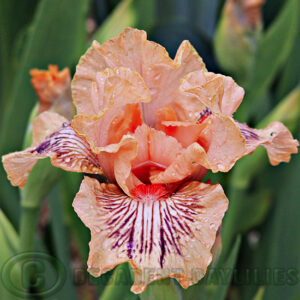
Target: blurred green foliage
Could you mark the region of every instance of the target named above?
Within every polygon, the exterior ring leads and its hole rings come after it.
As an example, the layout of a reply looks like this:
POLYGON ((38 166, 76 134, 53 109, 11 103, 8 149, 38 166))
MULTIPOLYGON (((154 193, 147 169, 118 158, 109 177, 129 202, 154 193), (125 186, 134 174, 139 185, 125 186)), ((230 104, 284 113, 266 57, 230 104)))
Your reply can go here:
MULTIPOLYGON (((68 66, 73 72, 79 58, 94 38, 101 43, 117 35, 126 27, 135 27, 146 30, 149 38, 162 44, 173 57, 182 39, 189 39, 206 63, 209 70, 230 75, 246 89, 246 96, 236 115, 237 119, 259 127, 273 120, 279 120, 285 123, 299 139, 300 109, 300 4, 298 0, 267 0, 263 7, 261 23, 257 27, 245 30, 232 28, 222 0, 93 0, 0 0, 0 155, 21 149, 25 136, 28 119, 37 99, 30 82, 29 69, 34 68, 47 68, 48 64, 56 64, 61 68, 68 66)), ((46 160, 37 164, 29 179, 29 185, 21 194, 9 184, 2 166, 0 168, 1 177, 0 202, 0 270, 19 251, 29 251, 36 250, 48 253, 63 262, 68 275, 61 289, 51 296, 25 297, 24 299, 144 299, 192 299, 292 300, 300 298, 300 236, 298 231, 300 226, 299 176, 300 166, 299 154, 293 157, 291 163, 274 168, 269 166, 265 152, 260 148, 254 154, 241 160, 229 174, 212 176, 213 180, 219 179, 231 202, 222 227, 223 250, 213 263, 207 276, 195 285, 184 291, 175 281, 168 279, 151 284, 143 294, 136 296, 129 291, 132 279, 127 264, 121 265, 114 271, 93 280, 86 272, 81 272, 81 280, 72 277, 77 268, 84 271, 88 254, 89 232, 78 219, 71 206, 72 199, 78 190, 81 175, 55 171, 46 160), (258 281, 254 278, 240 279, 248 270, 256 271, 261 275, 258 281), (226 282, 220 283, 218 270, 229 270, 226 282), (127 279, 126 284, 114 286, 115 280, 120 274, 127 279), (267 270, 271 273, 271 279, 261 274, 267 270), (25 230, 24 224, 31 224, 31 232, 25 230), (28 189, 35 190, 34 194, 28 193, 28 189), (43 170, 43 178, 37 175, 43 170)), ((2 277, 0 287, 0 299, 21 299, 8 290, 2 277)), ((15 267, 13 274, 16 288, 22 286, 20 270, 15 267)), ((39 287, 31 287, 35 293, 39 287)), ((48 277, 53 279, 50 271, 48 277)))

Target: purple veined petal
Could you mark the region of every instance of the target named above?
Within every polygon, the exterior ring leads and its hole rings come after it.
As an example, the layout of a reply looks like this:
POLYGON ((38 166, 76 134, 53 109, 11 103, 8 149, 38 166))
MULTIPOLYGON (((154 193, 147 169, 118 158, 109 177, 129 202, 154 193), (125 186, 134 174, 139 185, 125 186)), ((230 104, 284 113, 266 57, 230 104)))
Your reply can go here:
POLYGON ((220 185, 210 185, 194 181, 183 185, 173 195, 168 195, 163 185, 139 185, 131 192, 133 197, 128 197, 115 184, 101 184, 95 179, 86 176, 73 203, 74 209, 87 227, 91 230, 90 252, 88 262, 88 271, 94 276, 98 276, 124 262, 129 261, 134 269, 135 275, 135 282, 131 289, 135 293, 143 292, 151 281, 157 280, 167 277, 175 277, 184 288, 197 282, 203 277, 212 258, 211 249, 214 243, 217 231, 228 205, 228 201, 220 185))
POLYGON ((95 154, 91 150, 88 143, 83 139, 77 135, 65 118, 62 117, 55 113, 49 112, 44 112, 35 119, 33 126, 33 146, 23 151, 11 153, 3 156, 2 159, 4 167, 7 173, 8 177, 12 184, 21 188, 25 185, 30 172, 39 159, 50 157, 53 165, 68 171, 98 174, 102 173, 99 163, 95 154))
POLYGON ((241 133, 246 141, 246 154, 253 152, 258 146, 262 145, 267 151, 270 162, 273 165, 277 165, 281 162, 290 162, 291 154, 299 152, 297 148, 299 144, 297 140, 295 140, 290 132, 282 123, 278 122, 273 122, 264 129, 256 129, 250 128, 247 124, 243 124, 236 121, 237 124, 240 129, 241 133))

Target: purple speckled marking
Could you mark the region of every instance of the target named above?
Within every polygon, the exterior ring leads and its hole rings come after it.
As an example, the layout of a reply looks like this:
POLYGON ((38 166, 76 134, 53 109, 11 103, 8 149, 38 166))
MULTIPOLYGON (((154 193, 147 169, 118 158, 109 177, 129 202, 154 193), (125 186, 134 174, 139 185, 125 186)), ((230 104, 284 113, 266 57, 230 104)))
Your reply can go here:
POLYGON ((197 121, 200 122, 202 118, 210 116, 212 113, 212 112, 207 106, 204 110, 203 108, 203 111, 200 113, 197 121))

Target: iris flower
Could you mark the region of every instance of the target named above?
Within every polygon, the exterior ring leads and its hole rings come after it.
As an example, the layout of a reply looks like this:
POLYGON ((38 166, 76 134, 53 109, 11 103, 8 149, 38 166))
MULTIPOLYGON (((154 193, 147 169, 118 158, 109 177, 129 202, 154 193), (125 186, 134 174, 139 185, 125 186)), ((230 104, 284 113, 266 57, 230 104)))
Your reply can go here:
POLYGON ((69 69, 65 68, 60 72, 57 65, 49 65, 48 70, 31 69, 30 73, 32 77, 31 82, 35 90, 38 97, 39 109, 39 113, 46 111, 53 111, 58 113, 64 116, 68 119, 72 118, 74 109, 73 108, 71 93, 71 78, 69 69))
POLYGON ((225 172, 229 171, 238 159, 250 153, 260 145, 266 147, 271 164, 275 165, 282 161, 289 162, 291 153, 297 153, 298 143, 284 125, 278 122, 271 123, 267 128, 256 130, 235 121, 232 116, 243 99, 244 90, 236 84, 232 78, 208 72, 202 60, 188 41, 183 41, 178 50, 175 59, 171 59, 163 46, 147 40, 145 31, 128 28, 117 37, 101 44, 95 41, 80 60, 72 84, 72 97, 78 111, 71 122, 56 113, 45 111, 35 119, 33 126, 33 145, 28 149, 3 156, 3 161, 8 177, 13 185, 24 186, 30 171, 39 159, 50 157, 53 165, 69 171, 104 175, 109 183, 101 183, 95 178, 85 176, 73 203, 75 211, 91 232, 90 250, 87 269, 93 276, 98 276, 124 262, 130 262, 134 270, 135 280, 131 290, 136 293, 142 292, 150 282, 167 277, 175 277, 184 288, 196 283, 203 277, 212 259, 211 249, 216 239, 216 234, 228 205, 228 201, 220 185, 201 182, 208 170, 225 172))

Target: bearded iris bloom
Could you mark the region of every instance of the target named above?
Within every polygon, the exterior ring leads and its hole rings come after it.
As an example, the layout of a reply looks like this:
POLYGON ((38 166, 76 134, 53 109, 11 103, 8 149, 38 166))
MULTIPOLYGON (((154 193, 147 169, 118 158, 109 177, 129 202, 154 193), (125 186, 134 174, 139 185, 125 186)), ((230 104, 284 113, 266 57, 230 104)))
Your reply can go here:
POLYGON ((60 72, 57 65, 49 65, 48 70, 31 69, 30 73, 32 77, 31 82, 36 92, 38 98, 39 108, 39 113, 46 111, 51 111, 56 112, 64 116, 68 119, 71 119, 74 113, 71 94, 71 78, 69 69, 65 68, 60 72))
POLYGON ((69 171, 104 175, 110 183, 101 183, 96 179, 86 176, 73 203, 75 211, 91 232, 90 252, 88 262, 88 270, 93 276, 98 276, 124 262, 130 262, 135 271, 135 281, 131 291, 138 293, 143 292, 149 282, 167 277, 175 277, 184 288, 196 283, 203 277, 212 259, 211 249, 216 239, 216 234, 228 205, 228 201, 221 186, 201 182, 208 170, 225 172, 229 171, 238 159, 252 152, 260 145, 266 148, 271 164, 276 165, 282 161, 289 162, 291 153, 297 153, 298 143, 283 124, 275 122, 260 130, 253 129, 234 120, 232 116, 243 99, 244 90, 235 83, 232 78, 208 72, 202 60, 187 40, 181 44, 173 61, 163 47, 146 39, 145 31, 128 28, 118 37, 100 45, 95 41, 79 62, 72 84, 72 96, 77 112, 71 122, 54 112, 45 111, 36 118, 33 125, 33 145, 28 149, 3 156, 3 164, 12 184, 23 187, 32 168, 39 159, 50 157, 53 165, 69 171))

